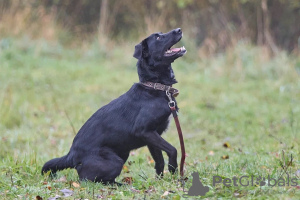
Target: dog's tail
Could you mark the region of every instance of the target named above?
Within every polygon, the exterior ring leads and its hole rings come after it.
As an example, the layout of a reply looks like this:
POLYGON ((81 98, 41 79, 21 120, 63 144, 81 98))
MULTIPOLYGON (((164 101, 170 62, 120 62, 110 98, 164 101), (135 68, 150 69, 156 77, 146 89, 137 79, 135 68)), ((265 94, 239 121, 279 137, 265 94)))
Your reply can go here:
POLYGON ((68 154, 64 156, 59 158, 55 158, 45 163, 43 167, 41 172, 42 174, 46 173, 50 171, 50 175, 53 176, 55 176, 55 174, 57 171, 69 168, 73 168, 74 166, 72 159, 69 158, 69 154, 68 154))

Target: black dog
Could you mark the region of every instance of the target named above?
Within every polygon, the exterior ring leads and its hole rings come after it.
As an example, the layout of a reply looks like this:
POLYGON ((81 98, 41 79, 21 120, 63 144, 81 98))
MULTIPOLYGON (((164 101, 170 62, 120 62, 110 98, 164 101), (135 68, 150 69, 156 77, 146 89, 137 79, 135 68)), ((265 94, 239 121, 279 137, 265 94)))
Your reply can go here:
POLYGON ((134 57, 138 59, 137 67, 140 83, 136 83, 124 94, 101 108, 95 113, 90 118, 81 128, 75 138, 68 154, 60 158, 56 158, 49 161, 42 167, 42 174, 50 171, 53 176, 56 171, 74 167, 77 171, 81 180, 87 180, 106 183, 115 183, 115 179, 121 172, 123 166, 128 158, 130 151, 147 145, 152 156, 155 162, 156 173, 162 176, 164 167, 164 159, 161 151, 166 151, 169 158, 169 163, 168 168, 171 173, 175 172, 177 168, 177 150, 160 136, 167 128, 171 111, 168 105, 169 100, 166 94, 166 90, 170 91, 175 88, 167 87, 176 83, 175 77, 171 65, 172 62, 179 57, 183 56, 186 52, 185 47, 169 49, 182 38, 182 30, 179 28, 166 33, 154 33, 137 45, 135 47, 134 57))

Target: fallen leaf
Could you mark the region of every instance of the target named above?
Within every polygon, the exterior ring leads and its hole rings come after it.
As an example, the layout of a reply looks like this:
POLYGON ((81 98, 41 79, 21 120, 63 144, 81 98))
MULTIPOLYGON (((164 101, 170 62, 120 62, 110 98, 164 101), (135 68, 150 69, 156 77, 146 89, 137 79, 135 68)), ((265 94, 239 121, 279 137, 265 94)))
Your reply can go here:
POLYGON ((154 187, 155 186, 149 186, 148 190, 145 190, 145 193, 149 193, 154 192, 156 191, 154 187))
POLYGON ((234 196, 237 197, 241 194, 238 193, 234 193, 234 196))
POLYGON ((45 181, 41 184, 46 185, 49 183, 45 181))
POLYGON ((47 189, 50 190, 53 188, 51 186, 47 186, 47 189))
POLYGON ((43 198, 39 196, 36 196, 36 200, 43 200, 43 198))
POLYGON ((125 165, 123 165, 123 170, 125 173, 129 173, 129 170, 127 166, 125 165))
POLYGON ((132 188, 130 190, 135 193, 140 193, 142 191, 132 188))
POLYGON ((133 164, 134 163, 136 162, 134 161, 128 161, 128 164, 129 166, 133 164))
POLYGON ((76 188, 80 187, 80 184, 76 182, 73 182, 72 185, 76 188))
POLYGON ((122 180, 122 182, 126 183, 130 185, 132 184, 133 180, 133 178, 131 177, 124 177, 122 180))
POLYGON ((73 195, 74 192, 71 190, 67 189, 63 189, 59 191, 62 192, 64 195, 64 197, 68 197, 73 195))
POLYGON ((153 157, 147 156, 148 164, 150 164, 154 163, 154 160, 151 158, 153 157))
POLYGON ((229 159, 229 155, 224 155, 220 158, 225 159, 229 159))
POLYGON ((163 197, 168 195, 169 193, 169 191, 165 191, 163 195, 161 196, 163 197))
POLYGON ((66 176, 62 176, 62 177, 56 180, 55 182, 67 182, 67 180, 66 176))
POLYGON ((152 158, 149 162, 148 160, 148 164, 150 164, 154 163, 154 160, 152 158))
POLYGON ((230 148, 230 144, 227 142, 226 142, 222 145, 226 148, 230 148))

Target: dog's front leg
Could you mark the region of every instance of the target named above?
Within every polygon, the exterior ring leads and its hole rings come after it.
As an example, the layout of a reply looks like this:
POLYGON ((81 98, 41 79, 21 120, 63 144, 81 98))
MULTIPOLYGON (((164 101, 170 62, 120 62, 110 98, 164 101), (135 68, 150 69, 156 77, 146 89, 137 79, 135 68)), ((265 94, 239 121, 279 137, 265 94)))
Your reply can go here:
POLYGON ((171 173, 175 173, 175 172, 177 169, 177 151, 175 147, 174 147, 166 141, 155 131, 151 132, 144 132, 144 133, 139 135, 139 136, 147 145, 158 149, 166 152, 169 158, 169 161, 168 168, 171 173))
POLYGON ((148 148, 155 162, 155 169, 157 174, 159 178, 162 177, 163 177, 164 163, 164 159, 162 153, 162 151, 161 150, 149 145, 148 144, 148 148))

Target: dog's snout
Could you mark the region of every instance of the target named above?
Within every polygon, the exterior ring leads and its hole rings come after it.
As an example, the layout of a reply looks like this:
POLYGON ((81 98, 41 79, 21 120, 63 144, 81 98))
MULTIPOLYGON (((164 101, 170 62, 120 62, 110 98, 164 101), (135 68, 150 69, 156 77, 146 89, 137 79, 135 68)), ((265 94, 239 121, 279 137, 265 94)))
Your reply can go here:
POLYGON ((176 28, 178 29, 174 29, 174 33, 179 34, 182 32, 181 29, 182 28, 176 28))

